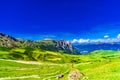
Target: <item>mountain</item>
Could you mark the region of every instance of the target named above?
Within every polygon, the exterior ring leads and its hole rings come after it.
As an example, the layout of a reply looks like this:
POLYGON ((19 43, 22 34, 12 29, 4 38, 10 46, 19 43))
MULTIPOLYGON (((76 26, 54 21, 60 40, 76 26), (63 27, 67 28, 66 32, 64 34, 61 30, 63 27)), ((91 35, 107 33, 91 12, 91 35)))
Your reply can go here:
POLYGON ((88 44, 78 44, 73 47, 75 47, 80 50, 81 53, 84 54, 97 50, 120 50, 120 43, 119 42, 115 42, 113 43, 104 43, 94 44, 96 43, 88 44))
POLYGON ((71 42, 68 42, 64 40, 41 40, 37 41, 27 40, 18 39, 6 34, 2 33, 0 33, 0 47, 10 47, 14 48, 19 47, 24 47, 37 48, 44 49, 42 50, 56 51, 68 53, 74 53, 78 54, 80 52, 74 48, 71 42))
POLYGON ((16 39, 15 38, 5 34, 1 33, 0 34, 0 46, 3 47, 15 47, 19 46, 20 41, 16 39))

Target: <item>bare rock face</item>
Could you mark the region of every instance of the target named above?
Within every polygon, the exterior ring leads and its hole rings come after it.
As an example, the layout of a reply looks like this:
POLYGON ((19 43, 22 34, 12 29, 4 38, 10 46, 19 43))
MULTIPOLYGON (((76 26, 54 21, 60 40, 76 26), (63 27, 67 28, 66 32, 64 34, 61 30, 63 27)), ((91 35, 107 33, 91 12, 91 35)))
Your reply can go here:
POLYGON ((27 47, 32 46, 33 42, 34 41, 28 40, 24 40, 20 39, 22 40, 18 39, 17 39, 9 35, 2 33, 0 33, 0 47, 19 47, 23 46, 27 47))
POLYGON ((83 77, 83 76, 82 72, 81 74, 79 70, 73 70, 69 73, 68 78, 68 80, 78 80, 83 77))
POLYGON ((17 41, 17 39, 15 39, 15 38, 5 34, 1 33, 0 34, 0 39, 8 39, 13 41, 17 41))
POLYGON ((64 50, 68 51, 72 53, 73 51, 73 47, 71 42, 68 42, 64 40, 54 40, 55 46, 63 50, 64 50))
POLYGON ((18 40, 13 37, 10 36, 2 33, 0 33, 0 46, 3 47, 16 47, 17 45, 18 40))
POLYGON ((68 48, 72 51, 73 51, 73 47, 71 42, 69 40, 68 44, 68 48))

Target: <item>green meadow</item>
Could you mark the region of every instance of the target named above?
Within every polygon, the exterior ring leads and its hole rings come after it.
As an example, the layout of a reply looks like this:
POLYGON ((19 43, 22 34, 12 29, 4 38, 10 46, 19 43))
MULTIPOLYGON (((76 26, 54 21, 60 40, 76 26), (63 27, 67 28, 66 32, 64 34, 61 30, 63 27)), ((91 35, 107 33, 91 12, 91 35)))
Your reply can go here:
POLYGON ((42 50, 38 49, 26 48, 0 48, 0 80, 56 80, 56 79, 58 75, 64 75, 57 80, 68 80, 68 76, 70 72, 75 70, 79 70, 81 74, 84 74, 77 80, 120 80, 120 51, 115 51, 109 50, 107 51, 103 50, 95 51, 85 55, 79 55, 67 54, 60 52, 55 52, 42 50))

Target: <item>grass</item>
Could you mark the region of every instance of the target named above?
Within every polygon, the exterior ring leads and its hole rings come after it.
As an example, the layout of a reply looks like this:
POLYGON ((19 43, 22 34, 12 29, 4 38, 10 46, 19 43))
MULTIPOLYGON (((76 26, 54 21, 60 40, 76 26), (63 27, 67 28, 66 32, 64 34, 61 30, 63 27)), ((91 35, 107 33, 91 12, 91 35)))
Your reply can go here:
MULTIPOLYGON (((4 51, 1 47, 0 60, 0 78, 9 78, 9 76, 12 80, 13 79, 17 77, 31 76, 36 75, 40 77, 41 78, 33 78, 29 77, 31 78, 19 79, 22 80, 27 80, 25 79, 32 80, 38 80, 36 79, 41 80, 48 79, 55 80, 57 75, 61 74, 65 74, 70 71, 70 67, 69 65, 68 67, 69 63, 65 63, 65 62, 69 62, 69 59, 66 58, 63 54, 63 53, 54 52, 50 51, 46 51, 38 49, 24 48, 13 48, 5 50, 4 48, 4 51), (10 59, 13 60, 21 60, 28 61, 28 62, 32 60, 33 61, 37 61, 41 63, 41 65, 29 64, 25 64, 9 61, 5 61, 10 59), (2 60, 3 59, 5 60, 2 60), (64 63, 66 64, 63 64, 64 63)), ((68 56, 67 54, 66 56, 68 56)))
POLYGON ((120 79, 119 75, 120 77, 120 52, 118 51, 106 51, 100 50, 102 51, 97 51, 90 53, 92 54, 87 55, 83 55, 82 58, 84 60, 88 62, 89 63, 83 63, 83 64, 81 63, 74 66, 81 71, 83 73, 84 73, 85 76, 87 76, 88 80, 118 80, 120 79), (83 58, 86 57, 88 58, 83 58))
POLYGON ((0 49, 0 58, 5 60, 0 60, 0 78, 9 78, 7 77, 13 78, 16 80, 52 80, 56 80, 56 76, 60 75, 58 74, 62 74, 65 76, 59 79, 60 80, 67 80, 69 72, 74 69, 76 69, 80 71, 84 75, 82 79, 87 80, 120 80, 120 51, 114 51, 110 50, 106 51, 105 50, 95 51, 90 53, 86 55, 74 55, 66 54, 58 52, 47 51, 35 49, 23 48, 14 48, 10 49, 3 49, 5 50, 0 49), (5 59, 19 60, 30 61, 30 60, 39 62, 41 63, 40 65, 34 64, 27 64, 19 63, 11 61, 5 61, 7 60, 5 59), (21 78, 16 79, 16 77, 24 77, 26 76, 28 78, 24 78, 20 79, 21 78), (31 76, 33 77, 30 77, 31 76))
POLYGON ((25 64, 13 62, 11 61, 0 60, 1 65, 0 66, 0 78, 6 78, 11 77, 11 79, 15 77, 29 76, 33 75, 37 75, 41 78, 26 78, 32 80, 38 80, 36 79, 41 80, 45 78, 46 78, 46 79, 50 77, 54 79, 55 79, 58 74, 60 74, 65 73, 63 72, 69 69, 65 63, 65 65, 63 64, 64 65, 56 64, 56 65, 52 63, 43 63, 40 65, 25 64), (51 77, 52 76, 54 77, 51 77))
POLYGON ((2 48, 0 48, 0 58, 5 59, 21 60, 26 60, 27 61, 31 60, 38 61, 46 62, 61 63, 66 63, 77 62, 75 63, 79 62, 79 56, 71 55, 60 52, 56 52, 43 50, 39 49, 27 48, 13 48, 5 50, 6 49, 2 50, 2 48))

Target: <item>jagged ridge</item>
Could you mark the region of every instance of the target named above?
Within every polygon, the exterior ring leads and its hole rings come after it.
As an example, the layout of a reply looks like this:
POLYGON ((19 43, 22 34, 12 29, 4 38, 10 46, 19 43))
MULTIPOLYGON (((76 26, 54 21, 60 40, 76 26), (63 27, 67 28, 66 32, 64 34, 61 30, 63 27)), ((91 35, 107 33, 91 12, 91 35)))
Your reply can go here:
POLYGON ((68 53, 74 53, 78 54, 80 52, 73 47, 71 42, 68 42, 64 40, 43 40, 37 41, 27 40, 17 39, 9 35, 8 35, 1 33, 0 34, 0 47, 24 47, 39 48, 45 50, 56 51, 60 51, 68 53))

